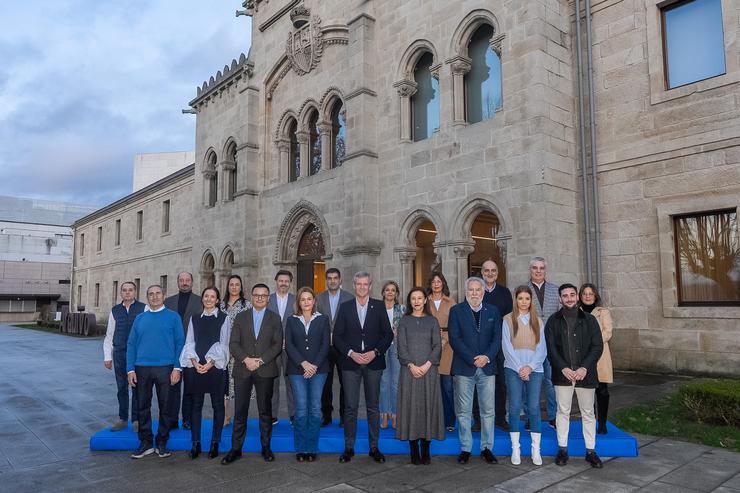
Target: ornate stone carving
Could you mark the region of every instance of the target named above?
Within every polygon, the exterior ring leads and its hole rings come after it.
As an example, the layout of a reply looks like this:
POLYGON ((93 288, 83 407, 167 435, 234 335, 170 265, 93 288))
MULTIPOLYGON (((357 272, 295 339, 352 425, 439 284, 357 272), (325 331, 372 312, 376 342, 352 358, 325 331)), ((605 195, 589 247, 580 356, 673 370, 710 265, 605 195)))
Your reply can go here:
POLYGON ((500 57, 502 53, 502 43, 505 37, 505 34, 500 34, 493 37, 490 41, 490 45, 493 51, 500 57))
MULTIPOLYGON (((317 16, 313 16, 310 20, 298 25, 294 22, 297 28, 289 34, 286 46, 286 55, 293 70, 299 75, 305 75, 318 65, 323 52, 323 34, 321 30, 321 19, 317 16)), ((296 15, 308 17, 308 11, 304 6, 300 6, 293 10, 294 12, 302 8, 306 11, 296 15)), ((293 18, 293 12, 290 17, 293 18)))
POLYGON ((236 163, 233 161, 228 160, 224 160, 221 164, 221 168, 226 171, 230 171, 236 169, 236 163))
POLYGON ((321 136, 322 135, 331 135, 332 130, 333 126, 331 122, 321 122, 317 125, 321 136))
POLYGON ((308 144, 310 135, 308 131, 302 130, 300 130, 296 132, 296 138, 299 144, 308 144))
POLYGON ((430 71, 433 78, 439 81, 440 74, 440 70, 443 64, 439 63, 430 67, 430 71))
POLYGON ((298 252, 298 245, 301 238, 306 229, 311 225, 316 226, 314 223, 314 219, 310 214, 306 214, 300 217, 293 227, 287 241, 287 248, 289 252, 298 252))
POLYGON ((453 75, 464 75, 470 71, 472 67, 471 61, 467 57, 457 56, 452 59, 450 63, 451 71, 453 75))
POLYGON ((416 82, 408 80, 402 80, 393 84, 393 86, 397 91, 400 97, 405 98, 409 98, 415 94, 419 85, 416 82))
POLYGON ((472 253, 473 253, 475 249, 474 245, 458 245, 453 247, 453 250, 457 258, 466 257, 472 253))
POLYGON ((289 152, 290 150, 290 141, 285 138, 275 139, 275 144, 280 152, 289 152))
POLYGON ((217 173, 215 169, 211 169, 210 168, 202 170, 202 173, 205 179, 208 180, 215 178, 217 173))

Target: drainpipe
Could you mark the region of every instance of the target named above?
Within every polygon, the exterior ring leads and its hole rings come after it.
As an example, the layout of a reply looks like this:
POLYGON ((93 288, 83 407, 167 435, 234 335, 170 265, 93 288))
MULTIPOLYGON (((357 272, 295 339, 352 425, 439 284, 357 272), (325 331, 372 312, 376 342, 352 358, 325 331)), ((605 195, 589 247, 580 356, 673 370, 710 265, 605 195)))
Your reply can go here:
POLYGON ((579 135, 581 151, 580 155, 582 179, 583 203, 584 228, 586 252, 586 274, 588 282, 592 282, 592 271, 591 230, 587 171, 587 160, 585 142, 585 117, 584 102, 583 79, 583 62, 582 57, 581 34, 580 0, 575 0, 576 28, 577 67, 578 79, 578 102, 579 124, 579 135))
POLYGON ((595 113, 594 106, 595 102, 594 93, 592 61, 592 33, 591 10, 591 0, 585 0, 586 27, 587 43, 587 52, 589 99, 590 136, 591 154, 591 160, 592 174, 591 178, 593 210, 595 257, 596 277, 596 284, 599 289, 603 288, 601 257, 600 234, 600 219, 598 193, 595 127, 595 113))

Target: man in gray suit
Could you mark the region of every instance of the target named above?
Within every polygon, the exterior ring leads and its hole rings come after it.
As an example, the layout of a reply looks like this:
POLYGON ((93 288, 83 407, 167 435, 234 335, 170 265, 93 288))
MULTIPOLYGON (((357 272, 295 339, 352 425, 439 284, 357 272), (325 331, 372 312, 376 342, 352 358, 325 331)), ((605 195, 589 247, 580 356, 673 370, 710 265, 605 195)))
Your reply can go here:
POLYGON ((282 350, 283 340, 283 330, 278 315, 266 309, 270 289, 264 284, 256 284, 252 289, 252 308, 236 315, 230 338, 229 349, 235 360, 233 373, 235 389, 235 410, 231 449, 222 460, 222 465, 230 464, 241 457, 245 434, 252 388, 255 388, 258 411, 261 447, 261 455, 266 462, 274 462, 275 456, 271 450, 272 418, 271 402, 273 386, 273 382, 280 373, 276 360, 282 350))
MULTIPOLYGON (((295 304, 295 297, 290 291, 293 278, 293 274, 289 271, 285 270, 279 270, 274 279, 276 283, 276 291, 270 295, 266 310, 276 313, 281 319, 283 331, 284 333, 288 318, 294 314, 295 304)), ((278 367, 284 378, 286 390, 286 397, 289 416, 292 424, 295 413, 295 408, 292 390, 288 376, 285 372, 285 366, 286 358, 283 346, 283 351, 278 358, 277 363, 278 367)), ((280 378, 275 378, 272 399, 272 423, 277 425, 280 399, 280 378)))
MULTIPOLYGON (((178 294, 172 296, 165 299, 165 307, 178 313, 182 322, 183 332, 185 338, 187 335, 187 328, 190 320, 193 315, 202 311, 202 304, 201 297, 192 293, 193 281, 193 277, 191 273, 187 272, 180 272, 177 277, 178 294)), ((173 420, 169 430, 178 429, 178 418, 180 414, 180 403, 183 383, 182 380, 171 388, 168 401, 169 413, 173 420)), ((182 398, 182 422, 184 430, 190 429, 190 424, 192 408, 192 399, 191 395, 184 395, 182 398)))
MULTIPOLYGON (((527 284, 534 294, 534 300, 539 315, 546 324, 548 318, 559 310, 561 307, 560 297, 558 291, 560 286, 546 281, 546 263, 544 257, 533 257, 530 261, 530 278, 527 284)), ((548 359, 543 362, 544 373, 543 386, 545 391, 547 403, 547 412, 549 424, 555 429, 557 407, 555 389, 552 382, 552 368, 548 359)))
MULTIPOLYGON (((353 294, 341 289, 341 274, 338 268, 328 268, 325 273, 327 290, 319 294, 317 298, 317 308, 319 312, 329 317, 332 334, 333 332, 339 306, 344 302, 353 299, 353 294)), ((330 368, 324 386, 322 394, 322 426, 327 426, 332 422, 333 402, 333 379, 336 367, 340 383, 340 426, 343 426, 344 410, 344 391, 342 385, 341 371, 338 370, 338 353, 332 344, 329 354, 329 360, 330 368)))

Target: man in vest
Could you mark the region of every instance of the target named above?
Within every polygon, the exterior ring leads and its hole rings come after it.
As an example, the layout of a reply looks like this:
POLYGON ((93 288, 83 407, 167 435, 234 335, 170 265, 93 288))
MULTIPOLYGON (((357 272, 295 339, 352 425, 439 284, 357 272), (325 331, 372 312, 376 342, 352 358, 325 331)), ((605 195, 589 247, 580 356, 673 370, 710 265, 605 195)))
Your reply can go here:
MULTIPOLYGON (((121 284, 120 291, 122 302, 113 307, 109 316, 106 333, 103 345, 104 357, 104 366, 109 370, 114 369, 117 387, 117 397, 119 405, 119 420, 111 426, 111 430, 115 432, 128 428, 129 406, 129 388, 127 379, 126 362, 127 341, 135 318, 144 311, 146 305, 136 299, 136 285, 129 280, 121 284)), ((131 402, 131 416, 133 432, 138 432, 138 402, 136 389, 132 387, 131 402)))

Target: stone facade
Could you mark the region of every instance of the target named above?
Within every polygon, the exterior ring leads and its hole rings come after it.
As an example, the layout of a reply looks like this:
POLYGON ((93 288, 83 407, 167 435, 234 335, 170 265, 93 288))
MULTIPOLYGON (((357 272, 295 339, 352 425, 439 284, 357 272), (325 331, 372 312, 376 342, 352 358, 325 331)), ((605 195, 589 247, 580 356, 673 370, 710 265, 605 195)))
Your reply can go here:
MULTIPOLYGON (((154 222, 151 237, 126 253, 143 277, 161 275, 143 268, 157 254, 158 272, 183 267, 196 272, 196 288, 213 281, 222 288, 229 273, 239 273, 247 284, 272 281, 275 270, 285 267, 301 277, 305 231, 316 230, 322 239, 312 260, 316 265, 340 267, 348 287, 353 271, 371 271, 376 295, 382 279, 397 279, 405 292, 419 279, 419 226, 432 224, 436 233, 429 248, 457 297, 472 266, 469 256, 478 249, 480 235, 472 232, 481 213, 495 218, 495 251, 512 288, 527 279, 529 258, 538 254, 547 257, 550 281, 579 283, 586 279, 583 203, 578 135, 578 80, 575 51, 575 14, 572 2, 561 0, 523 2, 501 0, 421 1, 311 0, 251 0, 243 3, 254 24, 250 55, 237 58, 200 87, 190 104, 197 116, 194 177, 175 196, 186 231, 172 233, 180 250, 165 247, 154 222), (491 27, 490 47, 500 57, 503 103, 491 119, 471 124, 466 119, 465 75, 472 68, 467 43, 483 24, 491 27), (439 127, 430 138, 414 142, 410 131, 415 65, 423 52, 432 53, 432 72, 439 85, 439 127), (330 168, 333 109, 342 104, 346 149, 341 166, 330 168), (311 115, 317 112, 322 169, 311 175, 311 115), (292 182, 290 167, 295 154, 300 155, 300 176, 292 182), (295 142, 290 125, 296 121, 295 142)), ((738 374, 740 370, 740 308, 677 307, 671 214, 737 206, 740 189, 737 63, 737 6, 734 0, 724 0, 727 75, 665 91, 658 0, 592 1, 595 114, 604 299, 614 312, 616 330, 612 343, 615 367, 738 374)), ((110 284, 116 264, 91 260, 84 281, 110 284)), ((158 188, 148 200, 156 207, 162 196, 158 188)))

